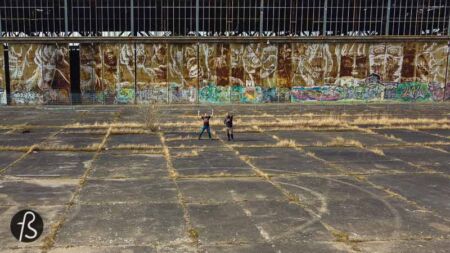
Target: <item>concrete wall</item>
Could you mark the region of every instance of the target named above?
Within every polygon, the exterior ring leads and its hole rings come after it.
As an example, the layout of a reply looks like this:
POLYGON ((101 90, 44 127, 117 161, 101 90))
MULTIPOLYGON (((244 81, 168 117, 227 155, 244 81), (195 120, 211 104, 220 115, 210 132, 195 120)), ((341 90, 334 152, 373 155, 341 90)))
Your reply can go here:
POLYGON ((68 45, 44 44, 46 45, 30 44, 17 44, 13 45, 9 45, 9 66, 11 99, 11 104, 71 104, 70 87, 70 71, 68 49, 68 45))
MULTIPOLYGON (((385 43, 375 44, 353 43, 339 43, 243 44, 119 44, 80 44, 80 85, 83 103, 129 104, 155 102, 168 103, 247 103, 317 101, 362 100, 440 101, 450 98, 449 56, 447 43, 385 43)), ((12 44, 9 51, 12 104, 50 104, 56 101, 70 104, 70 75, 67 45, 12 44)))

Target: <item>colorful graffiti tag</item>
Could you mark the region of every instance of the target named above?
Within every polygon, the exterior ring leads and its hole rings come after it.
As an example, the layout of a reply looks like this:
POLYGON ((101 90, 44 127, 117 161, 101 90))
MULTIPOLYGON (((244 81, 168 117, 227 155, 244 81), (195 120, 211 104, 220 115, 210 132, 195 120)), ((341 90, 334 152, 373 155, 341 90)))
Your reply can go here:
MULTIPOLYGON (((351 100, 378 100, 391 99, 405 101, 440 101, 450 98, 449 56, 447 43, 434 43, 419 42, 415 43, 281 43, 277 44, 263 43, 236 44, 220 43, 178 44, 80 44, 80 85, 83 103, 129 104, 138 103, 254 103, 351 100)), ((13 104, 46 104, 60 102, 70 103, 70 82, 67 49, 67 45, 22 45, 11 45, 10 58, 11 94, 13 104)), ((0 73, 0 104, 5 102, 4 76, 0 73)))

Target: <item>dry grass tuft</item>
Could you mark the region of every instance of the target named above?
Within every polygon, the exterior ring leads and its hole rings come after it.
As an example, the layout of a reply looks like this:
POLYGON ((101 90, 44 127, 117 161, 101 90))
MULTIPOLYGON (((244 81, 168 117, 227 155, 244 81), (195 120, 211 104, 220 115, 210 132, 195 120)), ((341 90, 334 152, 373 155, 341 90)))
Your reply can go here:
POLYGON ((145 128, 150 130, 154 132, 158 131, 160 128, 160 109, 159 105, 155 104, 150 104, 148 105, 141 105, 139 108, 141 112, 144 123, 145 128))
POLYGON ((150 145, 146 144, 118 144, 120 145, 112 146, 111 149, 116 150, 149 150, 161 148, 161 146, 150 145))
POLYGON ((277 147, 288 147, 295 148, 297 146, 295 141, 290 139, 288 140, 284 139, 286 140, 280 140, 274 145, 277 147))
POLYGON ((27 152, 30 148, 32 146, 0 146, 0 151, 12 151, 27 152))
POLYGON ((114 128, 111 130, 111 134, 148 134, 153 132, 150 130, 135 128, 114 128))
POLYGON ((199 155, 199 153, 195 150, 193 150, 189 152, 181 152, 176 155, 172 156, 175 157, 180 158, 191 157, 195 157, 199 155))
POLYGON ((380 148, 375 147, 373 148, 367 148, 367 150, 371 151, 371 152, 381 156, 385 156, 384 151, 380 148))
POLYGON ((341 137, 336 137, 331 141, 323 145, 323 146, 327 147, 331 147, 348 146, 355 147, 364 148, 364 145, 360 142, 356 140, 350 139, 345 139, 341 137))
POLYGON ((198 241, 199 235, 198 231, 196 229, 192 228, 188 230, 189 238, 190 236, 191 240, 196 241, 198 241))

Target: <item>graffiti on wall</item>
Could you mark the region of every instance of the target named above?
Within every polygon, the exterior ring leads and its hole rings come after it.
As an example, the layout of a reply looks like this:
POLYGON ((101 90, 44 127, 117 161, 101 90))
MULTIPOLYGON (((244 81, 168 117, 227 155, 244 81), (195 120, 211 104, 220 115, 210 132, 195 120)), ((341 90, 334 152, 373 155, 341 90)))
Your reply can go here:
POLYGON ((11 44, 9 48, 9 66, 11 85, 11 100, 12 104, 68 104, 71 102, 70 91, 70 77, 69 54, 67 45, 45 44, 46 45, 30 44, 11 44))
POLYGON ((226 44, 201 44, 199 47, 200 51, 199 53, 200 57, 199 62, 199 102, 220 103, 229 102, 231 93, 230 84, 230 45, 226 44))
POLYGON ((138 103, 152 103, 156 102, 161 103, 167 102, 168 96, 168 88, 167 73, 168 69, 167 46, 166 44, 136 44, 136 98, 138 103))
POLYGON ((135 85, 134 46, 127 44, 82 44, 80 47, 80 86, 83 102, 88 103, 127 104, 134 103, 135 93, 135 85))
POLYGON ((195 44, 172 44, 168 46, 168 72, 169 94, 169 102, 174 103, 193 103, 197 101, 198 70, 197 47, 195 44))
MULTIPOLYGON (((446 76, 449 65, 447 43, 420 43, 284 43, 274 44, 262 43, 238 44, 216 43, 184 44, 80 44, 80 85, 83 103, 129 104, 134 103, 197 103, 255 103, 300 101, 373 100, 393 99, 403 101, 439 101, 450 98, 450 78, 446 76)), ((13 104, 37 104, 70 103, 70 83, 67 45, 21 45, 11 45, 10 56, 11 95, 13 104)), ((0 104, 5 102, 4 76, 0 71, 0 104)))
POLYGON ((1 51, 0 60, 0 105, 4 105, 7 103, 6 84, 4 69, 5 69, 4 63, 3 50, 3 45, 0 44, 0 53, 1 51))

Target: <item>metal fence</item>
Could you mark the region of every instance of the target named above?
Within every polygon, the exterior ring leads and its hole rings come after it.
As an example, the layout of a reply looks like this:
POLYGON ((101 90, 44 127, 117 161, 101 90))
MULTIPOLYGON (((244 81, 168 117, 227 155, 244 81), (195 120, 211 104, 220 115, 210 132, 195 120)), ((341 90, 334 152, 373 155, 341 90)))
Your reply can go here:
POLYGON ((133 36, 140 37, 183 36, 301 36, 305 37, 324 36, 381 36, 385 35, 402 36, 450 36, 450 2, 446 0, 2 0, 0 4, 0 37, 102 37, 124 37, 133 36))

